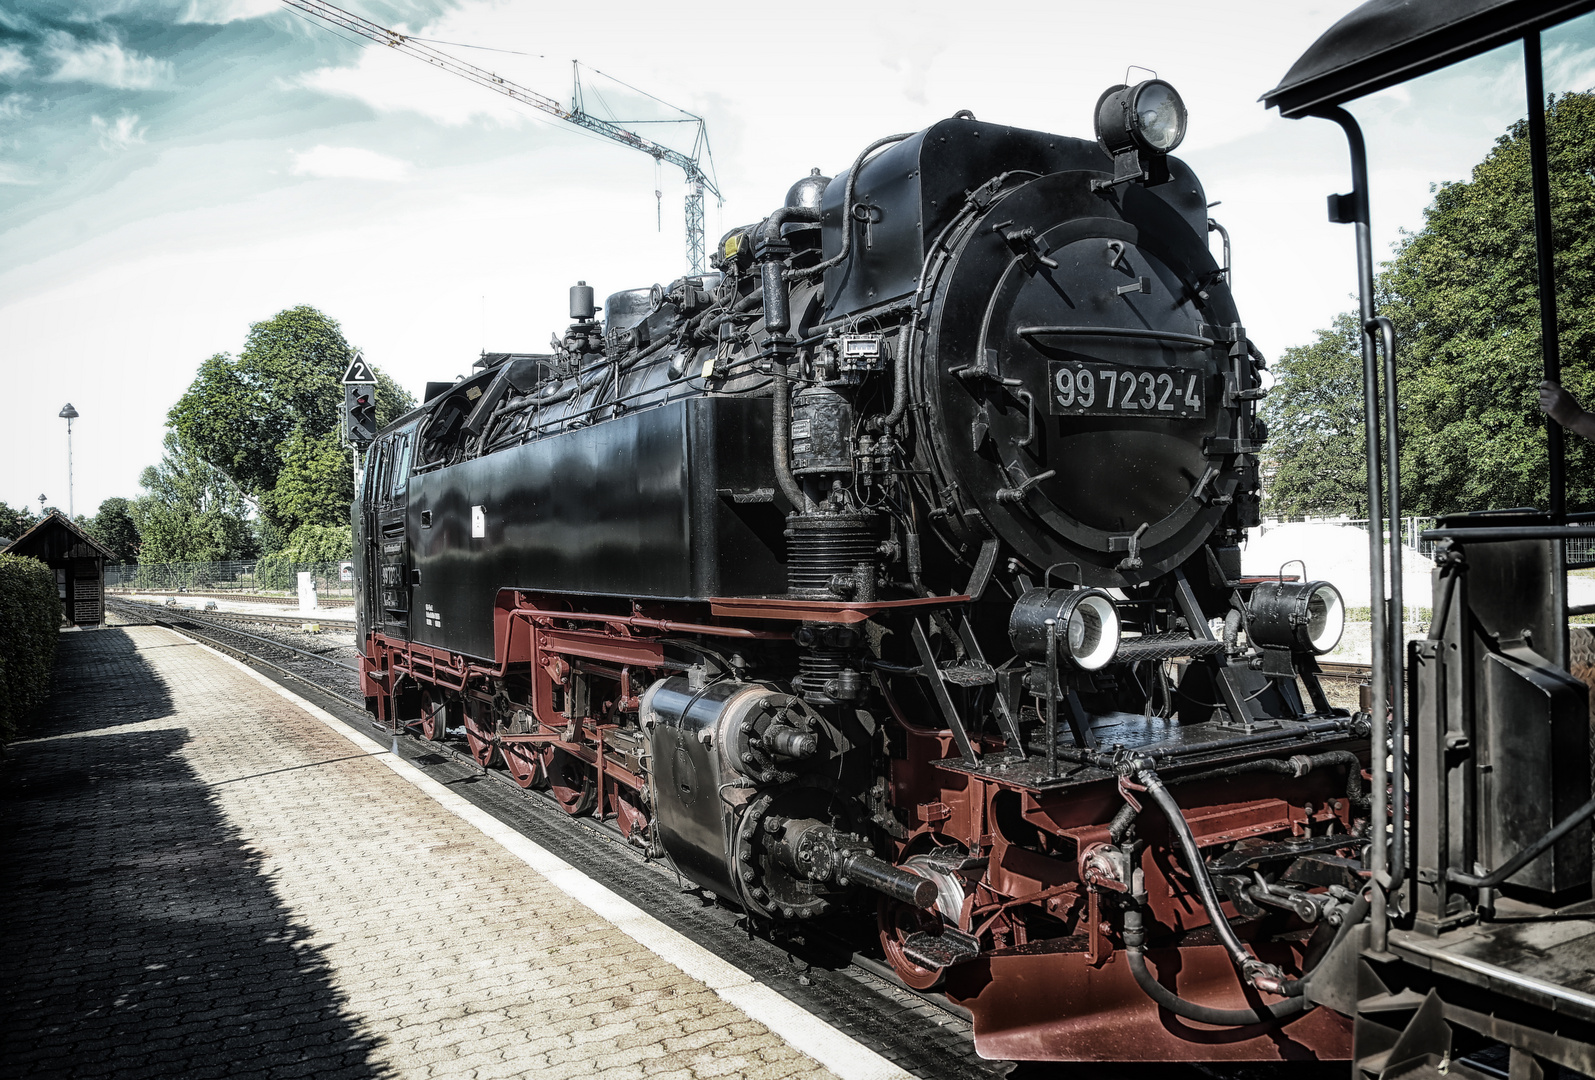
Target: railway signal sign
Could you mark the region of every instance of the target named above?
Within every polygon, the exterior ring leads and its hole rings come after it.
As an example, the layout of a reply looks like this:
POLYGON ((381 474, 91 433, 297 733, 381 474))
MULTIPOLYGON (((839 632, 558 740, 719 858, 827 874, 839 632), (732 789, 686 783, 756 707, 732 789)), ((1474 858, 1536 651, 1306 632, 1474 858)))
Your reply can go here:
POLYGON ((375 384, 376 380, 373 371, 360 353, 356 353, 350 362, 341 380, 345 385, 356 384, 375 384))
POLYGON ((344 436, 348 442, 358 448, 369 445, 375 438, 377 428, 375 400, 376 378, 373 370, 360 353, 356 352, 347 367, 342 379, 345 391, 344 424, 344 436))

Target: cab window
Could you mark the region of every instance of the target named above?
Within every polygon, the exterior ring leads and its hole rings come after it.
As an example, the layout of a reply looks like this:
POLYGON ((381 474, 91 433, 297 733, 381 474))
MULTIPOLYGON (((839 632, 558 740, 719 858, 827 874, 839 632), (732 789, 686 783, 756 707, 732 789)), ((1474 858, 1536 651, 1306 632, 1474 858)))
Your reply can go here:
POLYGON ((407 490, 407 485, 411 462, 411 433, 406 432, 398 436, 394 447, 390 494, 395 499, 403 497, 407 490))

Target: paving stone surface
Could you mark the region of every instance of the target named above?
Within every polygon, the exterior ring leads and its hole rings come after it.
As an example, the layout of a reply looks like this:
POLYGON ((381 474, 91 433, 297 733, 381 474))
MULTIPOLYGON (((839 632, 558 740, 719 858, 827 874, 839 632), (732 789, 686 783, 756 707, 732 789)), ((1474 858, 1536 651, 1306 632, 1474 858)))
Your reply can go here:
POLYGON ((0 875, 6 927, 0 942, 0 1076, 325 1078, 603 1078, 825 1077, 831 1074, 698 982, 614 929, 313 717, 187 639, 161 628, 132 626, 63 636, 50 717, 10 749, 0 772, 0 875))

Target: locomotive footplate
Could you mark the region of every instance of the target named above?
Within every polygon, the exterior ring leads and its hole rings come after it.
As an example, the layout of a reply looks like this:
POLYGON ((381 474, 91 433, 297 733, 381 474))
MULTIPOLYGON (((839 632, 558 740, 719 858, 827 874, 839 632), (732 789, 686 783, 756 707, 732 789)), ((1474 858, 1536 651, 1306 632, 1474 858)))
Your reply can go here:
POLYGON ((1119 714, 1095 718, 1092 727, 1099 743, 1097 750, 1083 751, 1074 746, 1068 730, 1060 730, 1057 775, 1049 775, 1044 747, 1039 736, 1031 739, 1026 758, 1009 749, 988 752, 973 761, 955 756, 933 762, 936 767, 1032 792, 1053 791, 1116 777, 1115 762, 1121 758, 1151 759, 1158 769, 1224 764, 1254 757, 1304 753, 1355 737, 1345 719, 1278 720, 1275 727, 1249 734, 1238 734, 1235 729, 1210 723, 1182 726, 1173 721, 1150 716, 1119 714))

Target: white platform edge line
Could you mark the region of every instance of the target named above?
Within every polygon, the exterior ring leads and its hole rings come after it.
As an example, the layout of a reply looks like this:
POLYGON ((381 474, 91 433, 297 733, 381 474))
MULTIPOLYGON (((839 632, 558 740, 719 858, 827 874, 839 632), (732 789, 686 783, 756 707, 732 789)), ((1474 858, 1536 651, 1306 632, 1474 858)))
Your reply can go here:
POLYGON ((844 1080, 915 1080, 913 1075, 699 945, 449 789, 371 738, 233 657, 202 643, 198 645, 290 702, 359 748, 377 750, 372 756, 456 816, 500 845, 573 899, 664 960, 714 991, 717 995, 844 1080))

